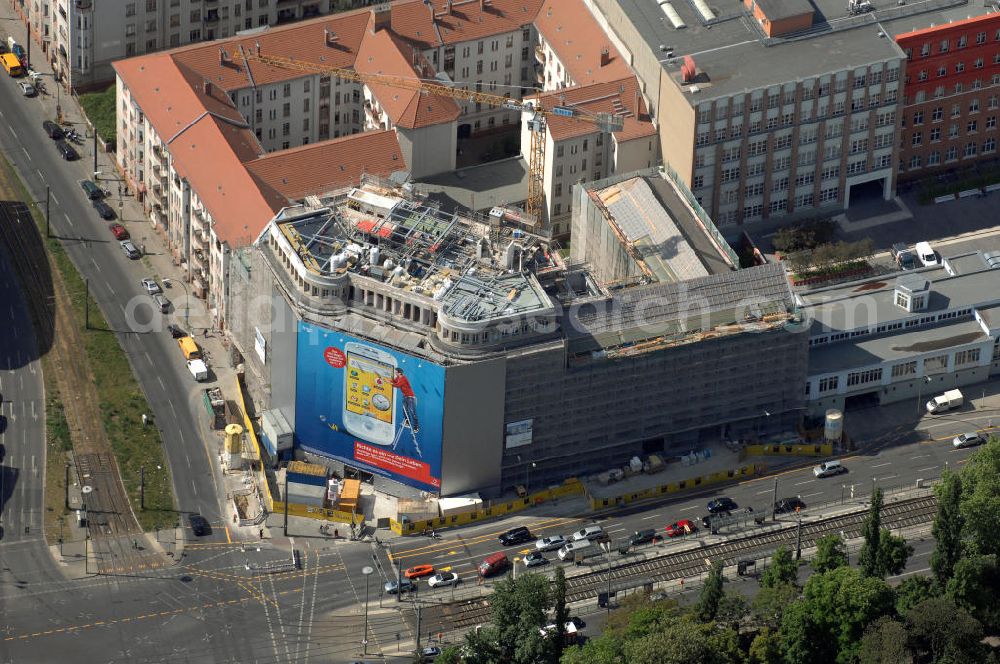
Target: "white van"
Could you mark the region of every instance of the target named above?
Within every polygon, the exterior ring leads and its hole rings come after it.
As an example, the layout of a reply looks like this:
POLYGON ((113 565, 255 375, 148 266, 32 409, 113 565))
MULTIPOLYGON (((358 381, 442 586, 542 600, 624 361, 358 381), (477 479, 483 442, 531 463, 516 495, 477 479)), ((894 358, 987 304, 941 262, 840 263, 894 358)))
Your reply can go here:
POLYGON ((918 242, 915 246, 915 251, 918 257, 918 259, 924 267, 939 265, 939 260, 936 252, 928 242, 918 242))
POLYGON ((568 562, 581 561, 588 557, 601 555, 601 550, 589 540, 584 539, 579 541, 569 542, 559 549, 557 555, 561 561, 568 562))

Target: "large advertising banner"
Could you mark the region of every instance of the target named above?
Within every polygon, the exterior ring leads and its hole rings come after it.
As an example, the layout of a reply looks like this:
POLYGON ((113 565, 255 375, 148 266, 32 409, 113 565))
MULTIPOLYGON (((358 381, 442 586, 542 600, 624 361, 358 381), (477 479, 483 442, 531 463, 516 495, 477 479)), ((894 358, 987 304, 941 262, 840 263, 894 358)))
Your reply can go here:
POLYGON ((424 490, 437 491, 440 487, 442 432, 445 369, 441 366, 334 330, 299 322, 298 335, 295 445, 316 453, 337 458, 351 465, 424 490))

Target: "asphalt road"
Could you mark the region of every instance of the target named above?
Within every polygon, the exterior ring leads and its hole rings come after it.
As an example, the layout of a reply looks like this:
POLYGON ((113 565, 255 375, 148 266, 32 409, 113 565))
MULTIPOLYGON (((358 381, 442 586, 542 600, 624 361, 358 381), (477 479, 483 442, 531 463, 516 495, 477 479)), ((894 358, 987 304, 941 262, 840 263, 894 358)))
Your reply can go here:
MULTIPOLYGON (((796 496, 805 502, 807 513, 819 513, 846 503, 861 504, 866 501, 875 482, 887 492, 907 486, 912 487, 917 479, 931 480, 939 477, 945 466, 959 467, 973 450, 955 450, 950 441, 956 434, 1000 422, 1000 411, 976 411, 968 407, 954 413, 924 419, 920 426, 936 439, 918 443, 893 444, 864 455, 846 455, 842 457, 849 472, 838 476, 819 479, 813 475, 811 466, 785 472, 775 477, 756 478, 725 487, 680 495, 631 507, 598 517, 534 514, 462 529, 451 533, 442 530, 440 539, 418 537, 395 541, 393 549, 394 560, 404 569, 419 564, 429 564, 441 569, 456 572, 467 581, 474 581, 478 563, 489 554, 505 550, 513 560, 534 549, 533 544, 505 547, 499 544, 497 536, 511 527, 525 525, 538 538, 557 534, 567 536, 586 525, 597 524, 614 540, 625 540, 635 531, 653 528, 662 534, 667 525, 681 519, 691 519, 700 529, 688 538, 708 535, 700 524, 701 517, 707 514, 706 503, 713 498, 727 495, 743 507, 752 507, 758 511, 770 509, 775 494, 778 499, 796 496)), ((542 571, 560 563, 554 551, 544 554, 551 562, 535 570, 542 571)), ((752 531, 753 524, 725 529, 724 534, 752 531)), ((680 545, 680 539, 666 539, 660 546, 667 549, 680 545)), ((447 590, 429 590, 427 597, 446 596, 447 590)))
MULTIPOLYGON (((82 274, 89 279, 90 291, 129 356, 134 371, 159 425, 173 475, 178 508, 183 512, 199 511, 212 520, 221 520, 217 478, 195 423, 202 412, 198 385, 191 380, 177 348, 165 327, 171 317, 157 312, 139 282, 149 275, 141 261, 130 261, 82 191, 79 181, 92 178, 93 151, 90 143, 77 147, 82 159, 71 162, 63 161, 40 125, 45 118, 38 99, 20 96, 13 79, 0 76, 0 147, 19 172, 33 198, 44 206, 47 185, 51 188, 50 217, 52 234, 62 238, 64 247, 82 274)), ((154 233, 142 222, 126 223, 137 243, 154 233)))

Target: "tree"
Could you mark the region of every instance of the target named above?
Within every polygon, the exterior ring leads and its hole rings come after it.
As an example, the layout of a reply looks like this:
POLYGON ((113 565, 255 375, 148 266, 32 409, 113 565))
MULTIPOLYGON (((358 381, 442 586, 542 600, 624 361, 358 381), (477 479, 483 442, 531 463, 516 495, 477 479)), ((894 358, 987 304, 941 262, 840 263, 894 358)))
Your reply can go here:
POLYGON ((783 648, 788 664, 810 664, 814 662, 837 662, 843 664, 854 661, 858 654, 861 638, 867 626, 879 618, 894 613, 894 593, 882 579, 863 576, 857 569, 842 567, 827 572, 813 574, 806 583, 802 599, 786 609, 782 624, 783 648))
POLYGON ((748 661, 752 664, 780 664, 783 660, 781 650, 781 638, 771 628, 765 627, 754 638, 749 648, 748 655, 748 661))
POLYGON ((700 622, 695 615, 683 615, 674 618, 665 624, 657 632, 624 642, 622 662, 641 662, 645 664, 690 664, 694 662, 701 664, 735 664, 742 661, 742 653, 739 648, 737 635, 735 631, 720 626, 713 622, 700 622), (664 644, 670 644, 665 649, 664 644))
POLYGON ((763 588, 772 587, 783 584, 794 584, 797 582, 798 570, 798 563, 793 559, 789 550, 785 546, 780 546, 773 554, 770 564, 765 570, 760 579, 760 583, 763 588))
POLYGON ((968 544, 975 553, 983 555, 1000 554, 1000 528, 996 527, 1000 520, 1000 440, 992 435, 987 443, 973 454, 963 470, 961 479, 962 487, 960 502, 965 531, 969 538, 968 544))
POLYGON ((555 643, 556 657, 561 656, 564 648, 565 624, 569 618, 569 611, 566 605, 566 580, 564 570, 562 566, 557 566, 554 575, 552 590, 552 601, 554 608, 554 618, 557 632, 555 643))
POLYGON ((927 654, 932 662, 952 662, 956 663, 982 661, 984 654, 982 643, 983 631, 982 625, 967 611, 959 606, 949 597, 942 596, 928 599, 912 608, 905 616, 914 651, 920 657, 927 654))
POLYGON ((906 627, 900 622, 888 616, 883 616, 870 625, 865 631, 860 643, 859 656, 860 664, 909 664, 912 660, 912 656, 906 645, 907 641, 907 634, 906 627))
POLYGON ((964 608, 983 625, 986 630, 992 632, 1000 628, 1000 603, 996 599, 996 589, 1000 587, 1000 568, 997 555, 963 557, 955 566, 954 573, 947 586, 947 595, 953 599, 956 605, 964 608))
POLYGON ((560 660, 560 664, 618 664, 624 660, 622 651, 623 643, 622 636, 606 633, 594 639, 588 639, 584 646, 575 645, 565 649, 560 660))
POLYGON ((879 558, 882 575, 888 574, 893 575, 899 574, 905 569, 907 561, 914 551, 913 547, 907 543, 905 539, 900 536, 893 535, 888 529, 881 529, 879 552, 879 558))
POLYGON ((946 469, 943 473, 941 480, 934 488, 938 501, 938 509, 932 527, 932 535, 936 543, 930 562, 935 578, 941 587, 944 587, 952 576, 955 567, 962 555, 964 521, 961 510, 962 488, 962 480, 961 476, 946 469))
POLYGON ((461 664, 462 660, 462 656, 460 646, 451 646, 443 647, 441 654, 434 659, 434 664, 461 664))
POLYGON ((790 583, 784 583, 769 587, 762 587, 751 603, 751 618, 756 626, 767 628, 769 627, 775 630, 780 626, 786 609, 797 600, 800 594, 800 589, 790 583))
POLYGON ((839 535, 833 534, 829 534, 820 538, 816 543, 816 553, 811 563, 814 570, 820 573, 848 565, 848 556, 845 542, 839 535))
POLYGON ((901 616, 905 615, 910 609, 918 604, 939 594, 939 588, 931 578, 924 576, 914 575, 906 578, 896 587, 896 612, 901 616))
POLYGON ((727 626, 738 633, 740 629, 741 624, 747 616, 749 612, 749 605, 745 597, 737 591, 727 591, 719 601, 716 613, 715 620, 719 623, 727 626))
POLYGON ((873 494, 868 515, 863 522, 862 531, 864 542, 859 555, 859 566, 866 577, 883 577, 884 573, 880 558, 881 530, 881 511, 883 500, 883 494, 881 488, 876 488, 873 494))
POLYGON ((554 639, 543 638, 539 630, 548 623, 547 612, 551 605, 549 595, 549 583, 547 578, 536 574, 523 574, 516 579, 506 578, 497 582, 494 593, 490 596, 491 625, 466 635, 466 643, 472 653, 464 659, 471 664, 501 661, 517 664, 529 664, 555 660, 554 639))
POLYGON ((710 570, 701 591, 696 611, 701 620, 706 621, 714 620, 724 593, 723 588, 724 579, 722 574, 723 563, 720 559, 712 562, 710 570))

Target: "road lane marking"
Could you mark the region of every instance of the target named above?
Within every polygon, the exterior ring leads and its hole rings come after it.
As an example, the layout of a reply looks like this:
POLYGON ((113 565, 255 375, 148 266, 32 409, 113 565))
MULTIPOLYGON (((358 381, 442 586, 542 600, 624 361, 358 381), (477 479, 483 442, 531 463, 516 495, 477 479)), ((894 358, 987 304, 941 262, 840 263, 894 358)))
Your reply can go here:
POLYGON ((824 492, 815 492, 817 493, 806 494, 802 496, 803 500, 805 498, 813 497, 814 496, 823 495, 824 492))
POLYGON ((26 156, 29 160, 33 160, 32 159, 28 151, 22 145, 22 150, 26 156))
POLYGON ((59 205, 59 202, 54 193, 51 193, 51 190, 50 192, 50 196, 53 202, 57 205, 59 205))
POLYGON ((816 481, 816 479, 809 479, 811 480, 807 480, 800 482, 795 483, 794 486, 798 486, 811 483, 816 481))
POLYGON ((892 462, 888 462, 886 463, 879 464, 871 466, 869 467, 871 468, 878 468, 886 466, 892 465, 892 462))
POLYGON ((660 514, 655 514, 648 516, 644 517, 643 516, 641 520, 649 520, 653 519, 660 518, 660 514))
POLYGON ((696 509, 700 506, 696 505, 690 505, 692 506, 682 507, 684 508, 679 508, 678 511, 688 511, 694 509, 696 509))
POLYGON ((912 457, 909 458, 912 460, 914 460, 923 458, 927 458, 931 456, 930 454, 923 454, 925 455, 920 455, 912 457))
POLYGON ((916 472, 921 473, 919 472, 924 472, 932 470, 935 470, 939 468, 939 466, 933 466, 931 467, 930 467, 919 469, 918 468, 916 472))

